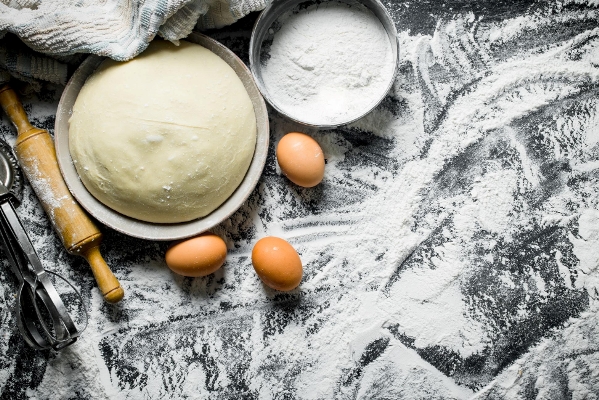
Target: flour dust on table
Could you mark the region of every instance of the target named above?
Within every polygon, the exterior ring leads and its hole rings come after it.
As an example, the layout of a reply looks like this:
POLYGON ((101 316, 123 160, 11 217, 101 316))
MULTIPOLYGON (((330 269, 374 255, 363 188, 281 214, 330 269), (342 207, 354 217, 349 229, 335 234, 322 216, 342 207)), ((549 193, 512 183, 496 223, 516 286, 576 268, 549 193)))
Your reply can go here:
MULTIPOLYGON (((260 185, 242 208, 214 231, 229 244, 227 263, 211 276, 193 279, 172 275, 162 260, 166 244, 145 242, 107 231, 104 254, 129 295, 119 307, 104 304, 85 268, 61 252, 32 196, 19 209, 43 258, 83 288, 91 312, 90 325, 79 343, 59 355, 32 353, 21 343, 11 322, 12 292, 7 272, 2 274, 0 384, 4 398, 55 398, 342 399, 589 399, 599 397, 599 156, 599 7, 589 2, 531 2, 503 8, 503 2, 446 3, 411 2, 388 5, 399 24, 402 60, 393 91, 374 112, 347 128, 309 132, 323 148, 327 162, 323 183, 308 189, 292 185, 277 168, 273 150, 281 136, 299 127, 273 115, 269 158, 260 185), (305 266, 300 288, 285 294, 265 288, 253 273, 250 256, 253 243, 268 234, 284 238, 296 248, 305 266)), ((44 101, 31 104, 38 125, 54 122, 44 101)), ((240 35, 220 34, 226 45, 228 35, 237 46, 240 35)), ((0 133, 9 135, 6 121, 0 133)))

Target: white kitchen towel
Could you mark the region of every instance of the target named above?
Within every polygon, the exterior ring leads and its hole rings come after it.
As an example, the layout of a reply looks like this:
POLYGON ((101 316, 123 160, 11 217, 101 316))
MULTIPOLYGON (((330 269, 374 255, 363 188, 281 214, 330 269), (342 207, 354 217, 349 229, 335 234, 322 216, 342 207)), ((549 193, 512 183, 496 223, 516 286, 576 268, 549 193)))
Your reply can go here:
POLYGON ((19 79, 30 81, 41 80, 64 84, 67 69, 61 58, 78 53, 92 53, 122 61, 130 59, 143 51, 156 34, 174 42, 187 36, 195 27, 200 30, 221 27, 232 23, 251 12, 263 9, 269 0, 134 0, 125 2, 117 0, 0 0, 0 39, 8 32, 17 36, 34 51, 48 55, 60 60, 43 57, 26 49, 17 51, 11 46, 0 41, 0 81, 6 80, 9 74, 19 79))

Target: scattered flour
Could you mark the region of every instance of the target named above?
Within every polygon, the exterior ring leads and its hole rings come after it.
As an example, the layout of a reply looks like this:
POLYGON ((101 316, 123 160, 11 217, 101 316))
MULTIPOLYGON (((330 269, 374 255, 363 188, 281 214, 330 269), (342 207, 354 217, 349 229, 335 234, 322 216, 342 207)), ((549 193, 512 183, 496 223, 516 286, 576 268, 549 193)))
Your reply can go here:
POLYGON ((586 289, 590 296, 595 299, 599 299, 599 210, 591 209, 583 209, 578 221, 579 226, 578 237, 571 234, 570 240, 574 247, 574 251, 579 259, 580 263, 578 267, 578 272, 576 282, 576 287, 582 288, 586 289))

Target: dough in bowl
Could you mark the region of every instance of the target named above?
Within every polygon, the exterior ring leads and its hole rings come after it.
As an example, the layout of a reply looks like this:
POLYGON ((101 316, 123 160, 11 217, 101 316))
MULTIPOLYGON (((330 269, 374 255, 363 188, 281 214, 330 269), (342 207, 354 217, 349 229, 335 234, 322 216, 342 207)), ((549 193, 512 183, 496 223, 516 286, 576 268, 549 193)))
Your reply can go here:
POLYGON ((77 97, 69 123, 69 147, 76 170, 88 191, 103 204, 129 217, 153 223, 173 223, 189 221, 205 216, 220 206, 232 194, 242 181, 252 160, 256 141, 256 120, 252 103, 240 79, 229 65, 216 55, 202 46, 183 41, 177 46, 165 41, 154 41, 143 54, 128 62, 104 61, 85 83, 77 97))

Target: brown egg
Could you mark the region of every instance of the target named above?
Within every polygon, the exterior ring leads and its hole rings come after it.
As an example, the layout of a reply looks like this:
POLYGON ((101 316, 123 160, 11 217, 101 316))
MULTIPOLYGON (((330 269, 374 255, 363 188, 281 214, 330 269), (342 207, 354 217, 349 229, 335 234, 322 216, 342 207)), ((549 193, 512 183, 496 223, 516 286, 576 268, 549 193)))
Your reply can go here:
POLYGON ((276 152, 277 160, 282 171, 293 183, 303 187, 314 187, 322 181, 324 174, 325 163, 322 149, 314 139, 307 135, 302 133, 293 132, 285 135, 278 143, 276 152))
POLYGON ((289 291, 295 288, 300 284, 303 272, 301 260, 295 249, 286 241, 280 238, 274 237, 266 237, 259 240, 254 246, 252 253, 252 263, 256 272, 262 281, 268 286, 274 289, 282 291, 289 291))
POLYGON ((227 252, 227 248, 225 242, 218 236, 211 233, 207 233, 199 236, 176 243, 167 250, 165 258, 168 267, 174 272, 181 275, 191 277, 197 277, 209 275, 219 269, 225 261, 227 252))

